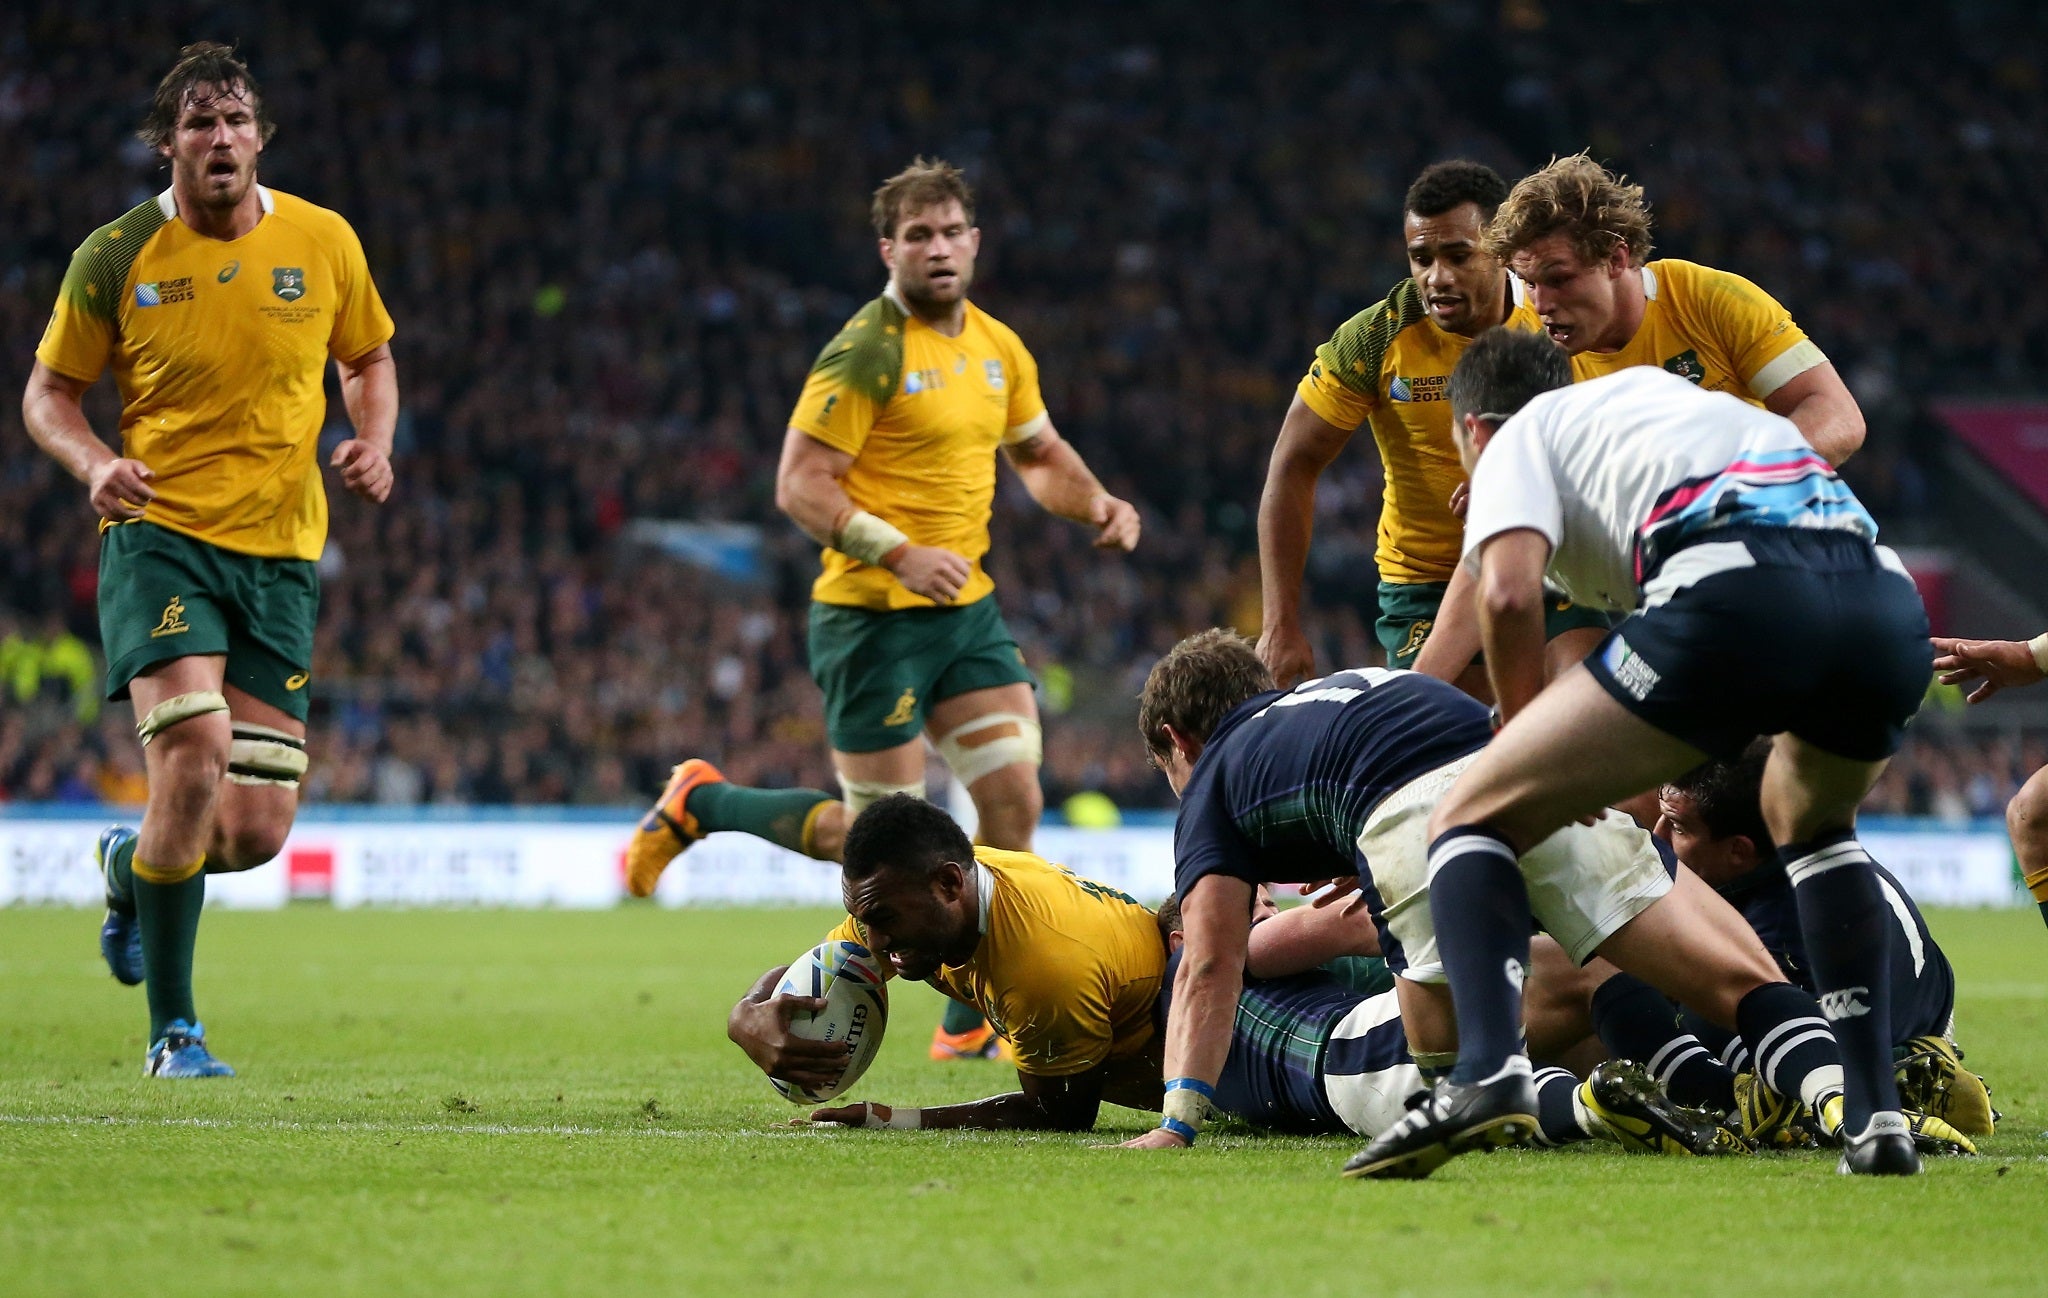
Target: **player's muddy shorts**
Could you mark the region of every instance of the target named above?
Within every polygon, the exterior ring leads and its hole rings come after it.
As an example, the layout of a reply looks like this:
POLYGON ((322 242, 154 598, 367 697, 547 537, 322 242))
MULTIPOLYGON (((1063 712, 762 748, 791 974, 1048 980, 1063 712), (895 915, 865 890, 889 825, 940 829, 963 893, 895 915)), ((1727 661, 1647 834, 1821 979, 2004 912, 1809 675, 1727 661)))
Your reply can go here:
MULTIPOLYGON (((1433 628, 1447 583, 1396 584, 1382 581, 1378 586, 1378 614, 1374 632, 1387 656, 1388 667, 1410 670, 1433 628)), ((1605 630, 1612 626, 1612 618, 1606 612, 1577 604, 1553 592, 1545 593, 1545 636, 1547 641, 1573 629, 1592 627, 1605 630)))
POLYGON ((841 752, 870 752, 894 747, 919 737, 930 705, 973 690, 1034 681, 992 595, 964 606, 881 611, 813 602, 809 613, 808 644, 811 672, 824 694, 827 729, 832 748, 841 752))
MULTIPOLYGON (((1670 890, 1673 880, 1654 839, 1625 814, 1609 810, 1593 826, 1571 824, 1524 853, 1520 863, 1535 920, 1581 965, 1609 937, 1670 890)), ((1372 812, 1357 840, 1361 887, 1378 928, 1383 958, 1396 974, 1417 982, 1446 983, 1430 912, 1429 820, 1434 807, 1478 755, 1474 752, 1418 778, 1387 797, 1372 812)))
POLYGON ((100 625, 107 662, 107 698, 127 699, 131 680, 154 664, 185 656, 226 655, 225 681, 302 721, 306 719, 320 583, 313 561, 253 556, 230 551, 141 520, 110 526, 102 533, 98 591, 100 625))
POLYGON ((1833 755, 1857 761, 1880 761, 1896 752, 1933 676, 1928 620, 1916 589, 1895 554, 1850 532, 1776 528, 1730 528, 1672 554, 1645 585, 1643 608, 1625 620, 1585 663, 1596 680, 1636 717, 1716 758, 1732 758, 1757 735, 1788 732, 1833 755))

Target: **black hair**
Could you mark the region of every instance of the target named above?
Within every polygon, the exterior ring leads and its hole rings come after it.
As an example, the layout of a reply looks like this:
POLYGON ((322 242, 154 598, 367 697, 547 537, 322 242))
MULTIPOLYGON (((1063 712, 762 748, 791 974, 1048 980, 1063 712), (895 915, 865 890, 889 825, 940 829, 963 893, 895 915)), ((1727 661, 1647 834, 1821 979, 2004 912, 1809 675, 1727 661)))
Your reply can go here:
POLYGON ((1461 424, 1466 414, 1481 414, 1504 420, 1541 393, 1571 385, 1572 373, 1569 356, 1545 334, 1496 326, 1484 332, 1468 346, 1454 369, 1448 386, 1454 424, 1461 424))
POLYGON ((1755 739, 1736 759, 1709 761, 1670 781, 1668 787, 1692 801, 1696 813, 1710 835, 1718 840, 1740 835, 1751 839, 1760 859, 1768 860, 1776 850, 1761 810, 1761 784, 1773 741, 1768 736, 1755 739))
POLYGON ((849 881, 863 881, 886 867, 928 876, 945 862, 972 863, 973 847, 966 835, 948 813, 920 797, 898 793, 881 798, 862 811, 847 831, 843 851, 842 875, 849 881))
POLYGON ((1448 160, 1431 164, 1419 174, 1408 189, 1404 202, 1404 211, 1424 218, 1440 215, 1468 202, 1478 205, 1482 223, 1490 219, 1509 194, 1510 186, 1491 167, 1470 160, 1448 160))

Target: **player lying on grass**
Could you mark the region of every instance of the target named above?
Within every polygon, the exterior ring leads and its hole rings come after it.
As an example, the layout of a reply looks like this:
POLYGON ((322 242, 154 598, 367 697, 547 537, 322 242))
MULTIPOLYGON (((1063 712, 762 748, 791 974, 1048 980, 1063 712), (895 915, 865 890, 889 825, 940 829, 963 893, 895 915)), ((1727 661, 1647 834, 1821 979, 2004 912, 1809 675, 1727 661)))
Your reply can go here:
MULTIPOLYGON (((1261 886, 1247 943, 1246 977, 1232 1025, 1229 1050, 1211 1098, 1214 1108, 1264 1129, 1290 1134, 1379 1136, 1405 1112, 1407 1098, 1427 1086, 1409 1051, 1397 995, 1387 978, 1365 982, 1345 976, 1333 966, 1379 950, 1374 924, 1363 904, 1300 907, 1273 917, 1261 886)), ((1554 1145, 1606 1138, 1633 1152, 1689 1155, 1736 1151, 1743 1147, 1712 1115, 1688 1113, 1668 1101, 1637 1063, 1604 1062, 1586 1082, 1559 1067, 1538 1074, 1541 1114, 1540 1144, 1554 1145)), ((1559 997, 1531 994, 1527 1027, 1532 1055, 1554 1058, 1573 1050, 1587 1034, 1582 1009, 1559 997)), ((1158 912, 1170 953, 1155 1019, 1162 1029, 1171 1015, 1173 981, 1183 958, 1184 940, 1178 901, 1170 896, 1158 912)), ((1539 938, 1529 977, 1532 988, 1554 979, 1575 984, 1578 972, 1556 942, 1539 938)))
MULTIPOLYGON (((1175 837, 1176 879, 1188 946, 1173 989, 1162 1127, 1131 1143, 1165 1149, 1193 1143, 1225 1060, 1245 966, 1251 896, 1257 884, 1347 878, 1364 897, 1397 987, 1409 1045, 1426 1073, 1451 1065, 1458 1039, 1437 955, 1426 825, 1437 800, 1486 746, 1493 729, 1486 707, 1442 681, 1416 673, 1368 669, 1335 673, 1281 693, 1247 641, 1214 629, 1186 639, 1153 667, 1140 700, 1140 728, 1148 749, 1182 800, 1175 837)), ((1536 919, 1577 963, 1600 951, 1760 1046, 1760 1073, 1773 1087, 1829 1115, 1841 1084, 1836 1046, 1812 999, 1786 982, 1741 917, 1689 872, 1668 867, 1650 836, 1615 812, 1563 830, 1537 848, 1536 919)), ((1516 1135, 1534 1134, 1533 1106, 1516 1135)), ((1350 1175, 1375 1170, 1354 1160, 1350 1175)))
MULTIPOLYGON (((1762 816, 1761 791, 1771 740, 1755 740, 1737 760, 1705 763, 1662 787, 1658 833, 1672 844, 1677 857, 1739 910, 1789 979, 1811 993, 1814 984, 1792 890, 1762 816)), ((1768 1089, 1738 1084, 1749 1058, 1740 1040, 1671 1002, 1639 980, 1596 961, 1583 970, 1577 987, 1562 979, 1524 995, 1589 995, 1590 1020, 1610 1054, 1645 1061, 1656 1080, 1679 1104, 1727 1113, 1740 1097, 1745 1135, 1761 1138, 1793 1117, 1768 1089)), ((1904 1104, 1942 1119, 1968 1137, 1992 1134, 1993 1111, 1982 1079, 1960 1067, 1953 1032, 1956 983, 1949 963, 1907 890, 1882 866, 1874 866, 1895 925, 1887 983, 1894 1053, 1898 1056, 1904 1104)))
MULTIPOLYGON (((1153 912, 1122 893, 1030 855, 974 846, 946 812, 909 794, 892 794, 867 807, 847 831, 841 870, 848 917, 829 937, 859 943, 875 954, 886 976, 920 980, 985 1014, 997 1032, 1012 1044, 1021 1090, 973 1102, 923 1109, 855 1104, 819 1111, 819 1119, 895 1128, 1091 1129, 1102 1101, 1157 1111, 1160 1101, 1160 1043, 1151 1017, 1166 958, 1153 912)), ((848 1054, 846 1044, 812 1041, 790 1033, 790 1015, 821 1006, 821 1001, 773 994, 784 969, 766 972, 729 1015, 728 1034, 769 1076, 800 1085, 824 1086, 838 1077, 848 1054)))

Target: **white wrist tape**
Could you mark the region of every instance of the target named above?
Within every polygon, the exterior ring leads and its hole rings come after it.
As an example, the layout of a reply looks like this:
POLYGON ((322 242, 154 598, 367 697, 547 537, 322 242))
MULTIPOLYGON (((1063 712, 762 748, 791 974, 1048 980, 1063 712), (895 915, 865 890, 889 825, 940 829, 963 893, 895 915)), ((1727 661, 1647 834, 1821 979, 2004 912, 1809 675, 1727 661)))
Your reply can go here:
POLYGON ((1163 1098, 1162 1111, 1165 1118, 1184 1124, 1198 1133, 1203 1130, 1213 1112, 1213 1105, 1209 1097, 1194 1089, 1188 1088, 1177 1088, 1166 1091, 1163 1098))
POLYGON ((843 523, 833 537, 832 548, 869 565, 881 566, 884 558, 898 547, 908 543, 907 535, 881 518, 864 510, 856 509, 843 523))
POLYGON ((862 1126, 871 1129, 922 1130, 922 1109, 914 1107, 897 1107, 870 1102, 866 1106, 867 1111, 862 1126))
POLYGON ((2048 674, 2048 632, 2044 632, 2027 643, 2036 664, 2044 674, 2048 674))

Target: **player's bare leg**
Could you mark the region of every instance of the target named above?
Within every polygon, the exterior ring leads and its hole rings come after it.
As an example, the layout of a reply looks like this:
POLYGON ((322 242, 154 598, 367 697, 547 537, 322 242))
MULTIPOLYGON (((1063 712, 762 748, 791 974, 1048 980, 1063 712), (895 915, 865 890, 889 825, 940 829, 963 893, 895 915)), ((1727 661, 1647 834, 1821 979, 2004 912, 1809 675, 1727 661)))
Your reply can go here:
POLYGON ((1919 1163, 1903 1117, 1892 1062, 1888 967, 1894 922, 1881 883, 1855 833, 1855 811, 1887 763, 1840 757, 1787 733, 1776 736, 1761 786, 1762 811, 1790 879, 1821 1005, 1841 1045, 1845 1076, 1844 1130, 1850 1140, 1840 1171, 1917 1173, 1919 1163))
POLYGON ((2044 767, 2029 778, 2009 804, 2006 813, 2006 824, 2023 879, 2041 908, 2044 918, 2048 918, 2048 767, 2044 767))
MULTIPOLYGON (((1035 699, 1030 684, 1018 682, 952 695, 931 705, 926 718, 926 731, 949 767, 967 788, 977 813, 976 843, 1006 850, 1030 851, 1044 802, 1038 779, 1040 743, 1035 699)), ((978 1010, 953 1001, 937 1029, 929 1052, 934 1059, 1001 1056, 1002 1045, 978 1010)))
POLYGON ((1038 776, 1037 708, 1031 686, 1022 682, 953 695, 932 705, 927 718, 927 732, 968 789, 978 816, 976 840, 983 845, 1014 851, 1029 851, 1044 807, 1038 776))
MULTIPOLYGON (((284 846, 295 818, 300 794, 296 778, 279 772, 273 777, 232 773, 219 786, 215 804, 214 827, 207 846, 205 870, 209 873, 229 873, 253 869, 275 858, 284 846)), ((244 727, 253 726, 288 736, 302 748, 307 734, 304 722, 230 684, 223 691, 229 705, 231 724, 244 727)))
POLYGON ((154 1076, 216 1076, 233 1074, 206 1051, 193 1002, 190 973, 204 893, 204 864, 214 836, 219 798, 229 763, 232 736, 229 710, 222 688, 226 660, 217 654, 174 659, 147 669, 130 682, 131 699, 142 735, 149 793, 141 830, 130 851, 109 853, 106 863, 110 898, 125 894, 131 902, 139 930, 151 1030, 146 1069, 154 1076))

